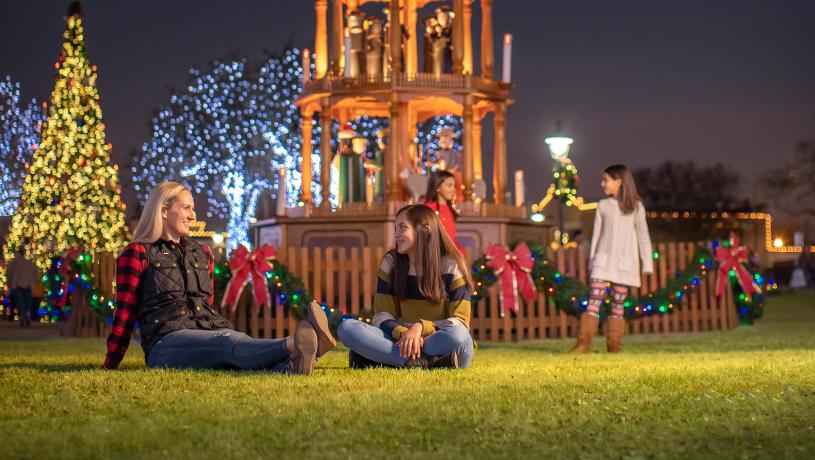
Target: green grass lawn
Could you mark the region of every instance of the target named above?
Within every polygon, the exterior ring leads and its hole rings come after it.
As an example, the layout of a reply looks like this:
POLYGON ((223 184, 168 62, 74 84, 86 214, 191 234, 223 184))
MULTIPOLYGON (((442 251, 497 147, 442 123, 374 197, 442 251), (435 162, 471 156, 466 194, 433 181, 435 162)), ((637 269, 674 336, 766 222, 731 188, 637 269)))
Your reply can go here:
POLYGON ((563 353, 572 343, 571 339, 508 345, 481 344, 471 370, 455 371, 348 370, 346 353, 341 349, 327 354, 311 377, 278 376, 258 372, 145 370, 140 348, 134 343, 120 371, 99 371, 104 351, 103 340, 0 341, 0 458, 101 457, 124 458, 220 458, 227 457, 412 458, 815 458, 815 295, 789 294, 769 299, 765 317, 754 326, 727 332, 681 336, 627 338, 625 354, 609 356, 599 340, 592 355, 572 356, 563 353))

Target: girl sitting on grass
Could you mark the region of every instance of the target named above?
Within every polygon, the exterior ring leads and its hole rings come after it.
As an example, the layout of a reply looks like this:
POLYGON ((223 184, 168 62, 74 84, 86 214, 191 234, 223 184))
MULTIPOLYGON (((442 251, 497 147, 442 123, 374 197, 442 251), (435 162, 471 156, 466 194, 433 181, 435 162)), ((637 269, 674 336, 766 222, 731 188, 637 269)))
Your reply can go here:
POLYGON ((590 297, 586 311, 581 315, 577 343, 572 349, 571 353, 586 353, 591 351, 593 338, 598 326, 600 308, 606 297, 606 284, 611 282, 611 313, 608 319, 607 348, 609 352, 622 352, 622 340, 625 332, 624 305, 630 286, 639 287, 641 282, 640 265, 643 273, 650 275, 653 271, 652 247, 647 226, 644 207, 638 194, 633 177, 625 165, 614 165, 605 169, 600 185, 608 197, 599 201, 595 216, 590 254, 590 297))
POLYGON ((381 261, 374 305, 375 314, 372 325, 352 319, 345 319, 339 325, 338 334, 343 343, 351 349, 349 363, 352 368, 361 368, 373 365, 383 365, 395 367, 446 368, 468 368, 474 354, 473 341, 469 332, 472 281, 463 256, 443 229, 437 215, 429 208, 421 204, 403 207, 397 214, 395 222, 395 248, 388 252, 381 261))
POLYGON ((299 322, 293 335, 281 340, 255 339, 233 329, 232 325, 213 310, 213 256, 211 250, 189 238, 190 224, 195 218, 193 197, 189 189, 178 183, 164 182, 151 191, 134 233, 133 241, 118 255, 116 267, 116 305, 112 331, 107 341, 108 350, 104 365, 108 370, 117 368, 129 345, 134 326, 138 321, 146 364, 152 368, 243 369, 264 369, 284 373, 311 374, 316 359, 335 345, 325 314, 316 302, 309 305, 306 319, 299 322))

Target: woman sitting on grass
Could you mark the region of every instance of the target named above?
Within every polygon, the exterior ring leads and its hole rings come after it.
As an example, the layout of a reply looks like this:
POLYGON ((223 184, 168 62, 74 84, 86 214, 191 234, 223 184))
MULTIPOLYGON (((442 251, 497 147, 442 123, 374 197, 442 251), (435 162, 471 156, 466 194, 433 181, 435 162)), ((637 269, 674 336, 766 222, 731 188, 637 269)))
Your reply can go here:
POLYGON ((377 365, 430 368, 441 367, 452 368, 468 368, 474 353, 473 342, 469 332, 471 309, 470 297, 472 282, 463 257, 443 228, 434 211, 422 204, 402 208, 397 214, 395 224, 395 236, 396 248, 388 252, 381 262, 374 304, 373 326, 353 319, 345 319, 339 325, 338 336, 351 349, 349 363, 353 369, 377 365))
POLYGON ((265 369, 282 373, 311 374, 316 359, 335 345, 325 314, 315 302, 308 307, 306 319, 299 322, 293 336, 278 340, 255 339, 233 329, 232 325, 213 310, 213 276, 214 262, 211 250, 189 238, 190 224, 195 218, 193 195, 184 185, 166 181, 151 191, 135 231, 133 240, 117 258, 116 271, 117 290, 113 329, 107 341, 108 350, 104 365, 108 370, 117 368, 129 345, 134 325, 138 321, 146 364, 152 368, 241 369, 265 369))

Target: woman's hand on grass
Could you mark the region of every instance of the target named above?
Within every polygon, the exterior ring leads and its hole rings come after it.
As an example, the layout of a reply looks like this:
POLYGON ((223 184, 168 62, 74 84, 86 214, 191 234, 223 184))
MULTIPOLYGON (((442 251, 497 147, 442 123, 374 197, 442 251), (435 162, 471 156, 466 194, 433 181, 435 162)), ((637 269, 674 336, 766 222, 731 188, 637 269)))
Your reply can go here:
POLYGON ((417 359, 420 355, 424 340, 421 336, 422 332, 422 323, 414 323, 409 327, 407 331, 403 332, 397 344, 399 347, 401 357, 405 359, 417 359))

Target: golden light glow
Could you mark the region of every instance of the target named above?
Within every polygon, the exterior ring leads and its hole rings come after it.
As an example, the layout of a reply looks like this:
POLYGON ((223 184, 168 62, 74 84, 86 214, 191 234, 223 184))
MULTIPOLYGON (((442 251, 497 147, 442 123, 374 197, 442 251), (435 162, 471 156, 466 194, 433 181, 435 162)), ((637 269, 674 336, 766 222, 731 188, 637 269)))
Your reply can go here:
MULTIPOLYGON (((765 251, 775 253, 795 253, 802 252, 802 246, 786 246, 780 238, 773 239, 772 218, 771 214, 763 212, 724 212, 720 213, 714 212, 709 213, 685 212, 681 213, 677 212, 652 212, 647 213, 648 217, 653 218, 659 217, 665 219, 695 219, 699 218, 712 220, 721 219, 750 220, 763 220, 765 229, 765 251)), ((554 197, 555 191, 555 186, 551 184, 544 198, 538 203, 531 206, 532 213, 542 213, 544 209, 554 197)), ((596 209, 598 202, 584 203, 582 196, 578 198, 571 205, 576 207, 582 211, 596 209)), ((810 250, 815 252, 815 246, 811 246, 810 250)))

